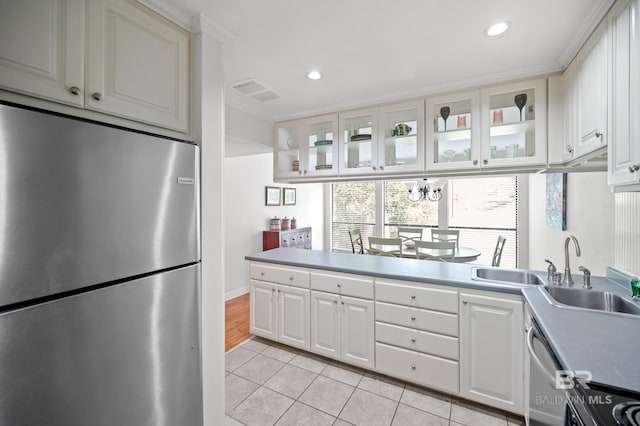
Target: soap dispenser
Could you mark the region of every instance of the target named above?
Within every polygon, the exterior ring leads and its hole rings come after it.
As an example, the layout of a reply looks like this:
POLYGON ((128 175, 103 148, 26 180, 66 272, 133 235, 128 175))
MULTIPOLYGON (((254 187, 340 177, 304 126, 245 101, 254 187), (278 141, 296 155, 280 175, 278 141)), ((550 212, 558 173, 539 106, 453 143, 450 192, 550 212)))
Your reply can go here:
POLYGON ((557 271, 557 270, 556 266, 550 261, 551 260, 545 259, 545 262, 549 263, 549 265, 547 269, 547 278, 548 280, 552 280, 555 275, 557 271))

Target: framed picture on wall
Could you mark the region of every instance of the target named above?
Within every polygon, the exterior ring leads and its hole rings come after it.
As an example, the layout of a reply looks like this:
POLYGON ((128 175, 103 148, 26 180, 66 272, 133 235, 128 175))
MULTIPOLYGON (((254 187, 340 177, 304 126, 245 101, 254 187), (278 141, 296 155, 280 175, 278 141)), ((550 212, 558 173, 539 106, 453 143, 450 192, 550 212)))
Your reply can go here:
POLYGON ((566 212, 567 182, 567 174, 565 173, 546 174, 546 208, 545 217, 547 226, 553 229, 563 230, 567 230, 566 212))
POLYGON ((277 187, 265 186, 265 206, 277 206, 281 205, 281 188, 277 187))
POLYGON ((284 193, 283 196, 283 205, 296 205, 296 189, 294 188, 283 188, 284 193))

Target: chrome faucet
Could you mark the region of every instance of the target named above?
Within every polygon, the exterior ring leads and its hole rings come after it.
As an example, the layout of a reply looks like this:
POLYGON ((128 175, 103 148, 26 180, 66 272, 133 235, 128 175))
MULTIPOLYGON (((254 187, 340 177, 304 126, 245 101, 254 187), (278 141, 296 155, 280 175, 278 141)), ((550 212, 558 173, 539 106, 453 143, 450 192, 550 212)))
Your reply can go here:
POLYGON ((575 236, 571 235, 565 239, 564 247, 565 263, 565 274, 563 283, 568 286, 573 286, 573 280, 571 274, 569 259, 569 255, 568 251, 569 243, 572 240, 574 243, 576 251, 576 256, 579 257, 581 256, 581 252, 579 243, 575 236))

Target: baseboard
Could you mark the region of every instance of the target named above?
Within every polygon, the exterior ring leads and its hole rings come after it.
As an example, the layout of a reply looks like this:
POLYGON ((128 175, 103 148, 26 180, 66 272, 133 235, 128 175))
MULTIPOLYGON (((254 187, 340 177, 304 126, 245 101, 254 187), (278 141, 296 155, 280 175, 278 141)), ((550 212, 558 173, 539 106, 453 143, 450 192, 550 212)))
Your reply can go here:
POLYGON ((245 294, 249 292, 249 286, 245 286, 238 289, 225 293, 225 301, 238 297, 245 294))

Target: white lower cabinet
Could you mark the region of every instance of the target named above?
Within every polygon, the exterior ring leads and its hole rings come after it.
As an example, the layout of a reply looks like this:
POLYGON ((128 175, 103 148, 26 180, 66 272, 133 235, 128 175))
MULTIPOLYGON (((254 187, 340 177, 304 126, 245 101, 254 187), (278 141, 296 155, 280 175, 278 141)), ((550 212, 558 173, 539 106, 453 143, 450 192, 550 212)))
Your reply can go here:
POLYGON ((523 302, 516 298, 512 299, 501 295, 483 295, 467 293, 460 293, 460 393, 463 397, 516 413, 523 414, 524 370, 523 302))
POLYGON ((309 283, 309 272, 303 269, 283 267, 253 262, 250 268, 250 333, 292 346, 308 350, 310 346, 309 283))
POLYGON ((263 282, 251 280, 250 289, 251 308, 250 323, 250 330, 252 334, 278 341, 284 344, 308 350, 310 342, 309 335, 309 290, 263 282))
POLYGON ((444 289, 426 285, 410 285, 400 282, 381 280, 375 284, 376 305, 376 371, 395 376, 419 384, 453 393, 459 393, 459 383, 458 290, 444 289))
POLYGON ((524 414, 524 392, 528 385, 524 370, 524 308, 521 298, 515 295, 462 289, 455 287, 369 277, 358 275, 256 262, 252 262, 250 267, 251 315, 251 333, 324 356, 414 383, 456 395, 515 413, 524 414))
POLYGON ((337 294, 314 291, 311 291, 311 351, 332 358, 363 367, 374 368, 374 320, 373 301, 345 296, 337 294))

